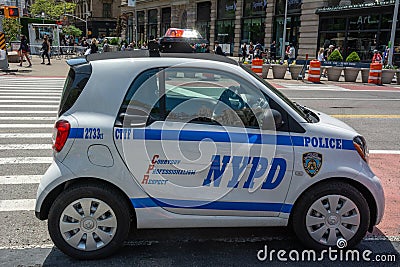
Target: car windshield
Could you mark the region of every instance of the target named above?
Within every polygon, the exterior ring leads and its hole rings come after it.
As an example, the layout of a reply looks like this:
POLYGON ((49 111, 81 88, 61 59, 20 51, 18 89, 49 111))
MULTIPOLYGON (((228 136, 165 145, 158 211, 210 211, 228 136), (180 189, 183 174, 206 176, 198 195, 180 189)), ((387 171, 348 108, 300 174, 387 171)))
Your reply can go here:
POLYGON ((255 77, 265 85, 276 95, 286 103, 294 110, 303 118, 307 121, 311 123, 308 113, 303 107, 298 104, 293 102, 289 99, 281 92, 272 85, 257 75, 247 67, 242 64, 239 65, 248 73, 255 77))

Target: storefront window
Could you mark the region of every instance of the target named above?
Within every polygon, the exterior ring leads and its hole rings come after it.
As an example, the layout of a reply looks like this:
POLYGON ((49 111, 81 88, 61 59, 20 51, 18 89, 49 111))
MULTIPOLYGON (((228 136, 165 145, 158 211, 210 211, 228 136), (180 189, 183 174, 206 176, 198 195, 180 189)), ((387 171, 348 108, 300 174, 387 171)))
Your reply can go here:
POLYGON ((210 18, 211 8, 211 2, 202 2, 197 4, 197 15, 196 28, 202 36, 204 38, 208 40, 210 39, 210 24, 211 16, 210 18))
MULTIPOLYGON (((301 13, 301 8, 302 0, 288 0, 288 14, 301 13)), ((276 3, 276 15, 284 15, 285 11, 285 8, 286 0, 277 0, 276 3)))
POLYGON ((218 20, 216 23, 216 40, 226 49, 223 51, 227 51, 226 46, 229 46, 229 54, 233 53, 234 35, 235 21, 233 20, 218 20))
POLYGON ((150 39, 154 39, 157 35, 158 26, 157 23, 157 16, 158 14, 157 9, 153 9, 148 11, 148 38, 150 39))
POLYGON ((267 3, 267 1, 261 0, 245 0, 244 3, 244 17, 263 16, 265 16, 265 11, 267 3))
POLYGON ((344 31, 346 28, 346 18, 325 18, 320 20, 320 30, 323 31, 344 31))
POLYGON ((236 1, 234 0, 218 0, 218 7, 217 12, 218 10, 217 18, 220 19, 234 19, 235 17, 236 5, 236 1))
POLYGON ((161 28, 161 34, 162 36, 165 32, 166 34, 167 29, 170 28, 171 22, 171 8, 163 8, 162 11, 162 16, 161 21, 162 19, 161 28))
POLYGON ((298 48, 298 41, 300 37, 300 31, 299 33, 300 25, 300 16, 296 15, 292 15, 287 17, 286 27, 286 31, 285 44, 283 44, 283 37, 284 21, 284 17, 279 17, 275 18, 275 39, 277 46, 277 56, 279 57, 281 56, 282 46, 285 47, 289 45, 291 42, 295 46, 296 52, 297 54, 298 48))
POLYGON ((377 45, 377 33, 375 32, 353 32, 355 33, 349 32, 347 38, 347 45, 345 49, 344 54, 347 55, 354 51, 356 51, 358 54, 361 60, 366 61, 371 60, 373 55, 373 50, 378 48, 377 45))
POLYGON ((264 29, 264 22, 265 22, 264 18, 260 17, 258 18, 253 18, 245 19, 243 20, 242 29, 242 43, 244 42, 248 43, 253 42, 255 45, 258 41, 259 42, 264 45, 264 38, 265 34, 264 29))
POLYGON ((136 40, 141 42, 142 43, 145 39, 145 35, 144 37, 145 31, 144 15, 144 11, 138 11, 137 14, 137 36, 138 40, 136 40))
POLYGON ((377 30, 379 26, 379 15, 365 15, 367 16, 362 16, 350 17, 349 20, 349 30, 377 30))

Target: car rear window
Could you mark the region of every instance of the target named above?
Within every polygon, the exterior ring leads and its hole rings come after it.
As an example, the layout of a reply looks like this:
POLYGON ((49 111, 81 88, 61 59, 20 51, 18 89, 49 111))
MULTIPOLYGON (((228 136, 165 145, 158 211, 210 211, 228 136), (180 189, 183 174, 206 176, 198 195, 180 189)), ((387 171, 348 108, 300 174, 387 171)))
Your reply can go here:
POLYGON ((92 69, 90 64, 84 64, 82 65, 75 66, 70 69, 67 77, 65 82, 59 108, 58 116, 60 116, 72 107, 84 89, 91 75, 92 69))

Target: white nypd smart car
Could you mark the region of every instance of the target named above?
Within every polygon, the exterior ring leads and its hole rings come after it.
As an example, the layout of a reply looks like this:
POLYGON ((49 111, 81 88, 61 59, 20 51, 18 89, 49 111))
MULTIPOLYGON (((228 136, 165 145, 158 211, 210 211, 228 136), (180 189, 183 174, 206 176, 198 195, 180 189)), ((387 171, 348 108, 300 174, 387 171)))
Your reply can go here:
POLYGON ((93 55, 69 60, 70 70, 66 80, 54 129, 53 162, 41 180, 37 194, 36 215, 41 220, 47 219, 49 232, 56 246, 66 254, 78 259, 92 259, 108 256, 120 247, 131 229, 156 228, 209 227, 291 226, 302 243, 309 247, 323 249, 344 241, 350 246, 358 244, 367 232, 382 219, 384 208, 384 195, 380 181, 369 168, 367 144, 362 136, 343 122, 290 101, 275 88, 229 58, 206 54, 160 54, 150 51, 136 51, 93 55))

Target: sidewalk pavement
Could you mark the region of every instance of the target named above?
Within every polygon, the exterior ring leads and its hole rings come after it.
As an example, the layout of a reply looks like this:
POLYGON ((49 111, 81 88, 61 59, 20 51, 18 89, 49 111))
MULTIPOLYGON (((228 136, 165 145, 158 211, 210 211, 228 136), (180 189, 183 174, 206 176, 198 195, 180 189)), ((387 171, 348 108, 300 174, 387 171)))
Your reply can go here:
MULTIPOLYGON (((320 87, 323 89, 352 90, 393 90, 397 91, 400 90, 400 85, 395 84, 395 83, 379 86, 371 84, 366 84, 361 82, 361 74, 360 72, 356 82, 345 82, 343 75, 338 82, 327 81, 327 78, 321 78, 321 83, 312 83, 307 81, 307 73, 304 81, 298 80, 292 80, 289 71, 286 72, 285 79, 273 79, 272 69, 269 70, 267 80, 277 88, 306 89, 312 87, 313 89, 320 87)), ((21 68, 18 63, 9 63, 9 68, 12 70, 18 70, 18 72, 12 72, 8 73, 0 71, 0 76, 27 77, 53 77, 66 78, 69 68, 64 57, 57 59, 54 56, 51 60, 51 65, 41 64, 41 58, 37 55, 32 55, 32 66, 28 68, 28 62, 24 62, 21 68)), ((47 58, 44 62, 47 63, 47 58)))
MULTIPOLYGON (((42 60, 38 55, 32 55, 32 60, 31 58, 32 66, 28 68, 28 61, 23 62, 23 66, 21 68, 18 63, 9 63, 10 72, 4 72, 0 71, 0 76, 17 77, 61 77, 65 78, 67 76, 69 68, 64 57, 60 59, 57 59, 54 57, 50 59, 51 65, 41 64, 42 60)), ((45 59, 45 63, 48 63, 47 59, 45 59)))

